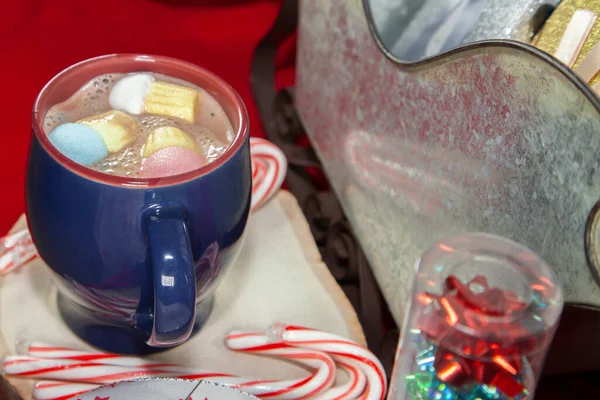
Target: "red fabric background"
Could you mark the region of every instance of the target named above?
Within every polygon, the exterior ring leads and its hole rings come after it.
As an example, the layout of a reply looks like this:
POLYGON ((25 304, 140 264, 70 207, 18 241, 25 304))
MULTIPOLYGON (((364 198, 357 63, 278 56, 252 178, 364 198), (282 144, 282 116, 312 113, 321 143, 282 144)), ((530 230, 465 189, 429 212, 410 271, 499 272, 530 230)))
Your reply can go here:
MULTIPOLYGON (((13 0, 1 2, 0 11, 0 78, 0 154, 2 165, 0 172, 0 234, 6 232, 24 210, 24 188, 25 170, 30 134, 30 119, 32 104, 38 92, 51 77, 73 63, 98 55, 122 52, 130 52, 165 55, 193 62, 215 72, 227 81, 240 93, 248 108, 253 136, 265 136, 252 97, 249 82, 250 63, 254 48, 270 28, 280 7, 280 0, 13 0)), ((282 49, 278 63, 278 86, 293 84, 294 42, 282 49)))

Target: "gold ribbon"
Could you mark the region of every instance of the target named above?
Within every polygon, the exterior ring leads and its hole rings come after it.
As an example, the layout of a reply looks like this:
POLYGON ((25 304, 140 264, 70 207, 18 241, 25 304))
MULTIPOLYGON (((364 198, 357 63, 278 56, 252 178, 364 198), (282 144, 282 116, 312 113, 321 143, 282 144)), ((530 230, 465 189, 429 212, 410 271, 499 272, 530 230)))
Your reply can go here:
POLYGON ((600 0, 563 0, 548 19, 534 40, 533 45, 546 52, 553 55, 578 73, 593 89, 600 85, 600 75, 598 71, 600 67, 600 49, 596 45, 600 40, 600 24, 597 17, 600 13, 600 0))
POLYGON ((584 44, 588 38, 595 23, 598 15, 590 10, 577 10, 570 21, 560 41, 557 49, 554 55, 557 59, 564 63, 571 68, 573 67, 579 55, 584 44))

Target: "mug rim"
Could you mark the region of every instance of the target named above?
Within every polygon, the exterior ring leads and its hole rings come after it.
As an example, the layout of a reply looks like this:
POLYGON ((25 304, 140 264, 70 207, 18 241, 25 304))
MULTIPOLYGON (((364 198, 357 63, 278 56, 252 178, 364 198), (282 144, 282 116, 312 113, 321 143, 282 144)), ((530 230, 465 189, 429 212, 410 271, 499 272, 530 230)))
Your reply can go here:
MULTIPOLYGON (((224 80, 212 72, 195 64, 171 57, 147 54, 123 53, 115 53, 91 58, 78 62, 64 69, 49 80, 38 94, 34 103, 32 120, 34 135, 43 148, 51 157, 65 168, 74 173, 87 179, 114 186, 151 187, 163 187, 186 182, 206 175, 223 165, 233 157, 242 147, 249 136, 249 119, 246 107, 238 93, 224 80), (100 172, 75 162, 60 152, 56 147, 52 145, 43 127, 43 121, 46 116, 41 114, 40 107, 44 97, 58 84, 56 83, 74 71, 91 64, 109 63, 115 60, 129 61, 133 63, 148 63, 152 64, 161 63, 194 71, 203 80, 213 81, 227 100, 233 103, 238 121, 237 127, 234 138, 223 153, 213 161, 199 168, 183 173, 171 176, 147 178, 119 176, 100 172)), ((103 73, 119 72, 107 70, 103 73)))

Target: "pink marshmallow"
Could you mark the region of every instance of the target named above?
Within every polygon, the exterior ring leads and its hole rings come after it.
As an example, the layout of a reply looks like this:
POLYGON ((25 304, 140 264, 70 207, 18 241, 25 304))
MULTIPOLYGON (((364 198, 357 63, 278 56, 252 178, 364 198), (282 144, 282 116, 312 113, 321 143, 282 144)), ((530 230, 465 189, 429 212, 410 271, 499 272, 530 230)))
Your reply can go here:
POLYGON ((145 178, 165 177, 185 173, 201 167, 207 164, 207 160, 199 154, 189 149, 181 147, 168 147, 159 150, 153 153, 144 160, 140 171, 140 175, 145 178))

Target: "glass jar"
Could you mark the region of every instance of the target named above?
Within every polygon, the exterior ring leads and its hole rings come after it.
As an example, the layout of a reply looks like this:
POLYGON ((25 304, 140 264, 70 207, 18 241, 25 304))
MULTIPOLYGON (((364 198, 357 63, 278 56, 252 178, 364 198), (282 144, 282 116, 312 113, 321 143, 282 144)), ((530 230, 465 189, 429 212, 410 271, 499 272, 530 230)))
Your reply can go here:
POLYGON ((432 246, 418 261, 409 311, 406 315, 398 348, 389 400, 487 400, 532 399, 548 348, 552 340, 563 306, 563 296, 549 266, 530 250, 516 243, 498 236, 477 233, 447 238, 432 246))

